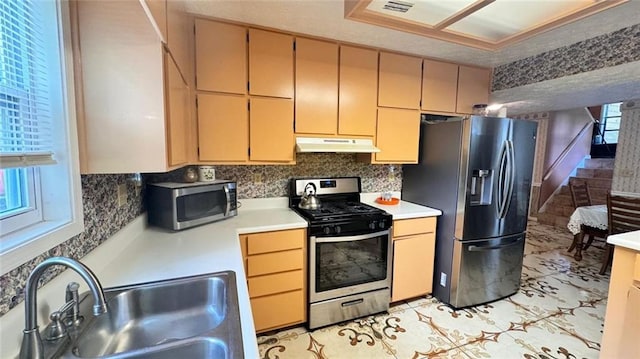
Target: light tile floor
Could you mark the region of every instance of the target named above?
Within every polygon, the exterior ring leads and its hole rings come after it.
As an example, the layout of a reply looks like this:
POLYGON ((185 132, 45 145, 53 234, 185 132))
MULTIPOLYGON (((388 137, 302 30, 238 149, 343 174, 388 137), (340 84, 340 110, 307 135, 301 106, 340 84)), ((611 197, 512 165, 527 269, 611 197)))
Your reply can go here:
POLYGON ((593 247, 584 252, 582 261, 577 263, 567 251, 572 238, 568 231, 530 221, 525 249, 521 288, 515 295, 497 302, 456 311, 430 296, 394 305, 388 312, 311 331, 301 327, 258 336, 260 356, 264 359, 310 358, 317 359, 340 358, 514 358, 540 359, 598 358, 607 298, 609 274, 599 276, 598 272, 603 249, 593 247))

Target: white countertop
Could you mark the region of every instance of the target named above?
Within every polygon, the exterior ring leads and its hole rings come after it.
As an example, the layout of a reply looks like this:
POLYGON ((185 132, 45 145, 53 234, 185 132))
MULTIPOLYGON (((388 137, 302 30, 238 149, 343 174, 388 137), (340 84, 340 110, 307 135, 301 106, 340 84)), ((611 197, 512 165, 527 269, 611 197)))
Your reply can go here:
MULTIPOLYGON (((246 359, 258 358, 257 344, 238 234, 300 228, 307 228, 307 222, 287 207, 288 201, 281 198, 255 200, 244 200, 237 217, 177 232, 171 232, 146 226, 146 216, 141 216, 83 258, 82 262, 94 271, 104 288, 123 285, 153 281, 231 270, 236 273, 243 342, 246 359)), ((21 340, 21 330, 24 320, 24 305, 20 304, 0 318, 0 329, 4 333, 0 338, 0 357, 13 357, 17 354, 21 340)), ((63 304, 65 285, 72 280, 81 282, 81 292, 86 286, 73 271, 66 271, 38 291, 39 324, 47 322, 41 313, 47 313, 63 304)), ((441 211, 402 201, 396 206, 379 205, 373 201, 380 194, 363 194, 362 201, 389 212, 395 220, 440 215, 441 211)))
POLYGON ((638 251, 640 251, 640 231, 633 231, 631 232, 623 233, 619 234, 611 235, 607 237, 607 242, 614 245, 619 246, 638 251))

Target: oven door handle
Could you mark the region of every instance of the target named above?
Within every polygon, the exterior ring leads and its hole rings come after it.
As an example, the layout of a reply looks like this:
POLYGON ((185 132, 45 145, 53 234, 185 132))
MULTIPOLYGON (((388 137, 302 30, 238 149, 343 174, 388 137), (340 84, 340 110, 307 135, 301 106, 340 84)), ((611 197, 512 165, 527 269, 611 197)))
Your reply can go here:
POLYGON ((313 239, 317 243, 345 242, 351 241, 355 241, 364 240, 380 236, 389 235, 390 231, 386 229, 385 231, 353 236, 348 236, 326 237, 321 237, 313 236, 309 238, 313 239))

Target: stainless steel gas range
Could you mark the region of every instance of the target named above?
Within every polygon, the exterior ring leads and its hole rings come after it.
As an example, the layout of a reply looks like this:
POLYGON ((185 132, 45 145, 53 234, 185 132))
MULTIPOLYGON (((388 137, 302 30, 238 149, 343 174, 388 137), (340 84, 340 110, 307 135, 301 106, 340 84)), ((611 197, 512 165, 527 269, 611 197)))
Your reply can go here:
POLYGON ((309 314, 308 327, 312 329, 355 318, 388 310, 390 299, 392 252, 390 232, 393 217, 384 211, 360 202, 361 181, 359 177, 343 177, 341 178, 295 178, 290 180, 290 206, 308 221, 309 285, 309 314), (313 187, 319 207, 313 209, 300 207, 301 199, 304 205, 305 191, 313 187))

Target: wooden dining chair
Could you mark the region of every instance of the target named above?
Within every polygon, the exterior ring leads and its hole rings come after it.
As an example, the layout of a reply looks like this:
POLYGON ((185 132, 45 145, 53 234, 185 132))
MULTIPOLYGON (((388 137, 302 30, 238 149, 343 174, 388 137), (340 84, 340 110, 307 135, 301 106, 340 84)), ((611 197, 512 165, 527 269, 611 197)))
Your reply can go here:
MULTIPOLYGON (((571 179, 569 182, 569 186, 574 209, 579 207, 592 205, 589 187, 587 182, 583 180, 571 179)), ((581 250, 585 250, 590 246, 596 237, 605 239, 607 235, 607 231, 588 226, 582 225, 581 230, 581 237, 588 236, 587 242, 581 250)), ((577 245, 575 238, 569 250, 570 251, 577 245)))
MULTIPOLYGON (((609 235, 623 233, 633 231, 640 230, 640 198, 633 198, 608 194, 607 199, 608 227, 608 231, 609 235)), ((613 245, 607 243, 606 251, 600 271, 600 274, 604 274, 613 257, 613 245)))

